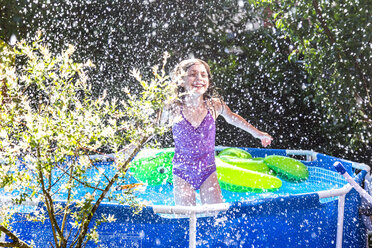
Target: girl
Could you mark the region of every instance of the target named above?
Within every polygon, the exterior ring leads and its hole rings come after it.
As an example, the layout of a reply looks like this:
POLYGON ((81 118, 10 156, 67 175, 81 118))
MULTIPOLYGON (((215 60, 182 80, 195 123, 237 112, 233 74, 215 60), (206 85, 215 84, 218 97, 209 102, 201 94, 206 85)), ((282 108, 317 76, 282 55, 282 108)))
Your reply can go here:
POLYGON ((176 205, 196 205, 196 199, 195 190, 200 190, 200 197, 202 204, 211 204, 223 202, 221 191, 217 177, 215 161, 215 120, 220 114, 225 118, 227 122, 248 132, 255 137, 261 140, 263 146, 265 147, 271 143, 272 139, 270 135, 255 128, 240 116, 232 112, 228 106, 220 99, 214 96, 214 87, 209 65, 205 62, 199 59, 189 59, 180 62, 176 67, 174 74, 174 78, 178 85, 178 92, 179 100, 171 106, 166 107, 162 114, 161 118, 162 122, 170 119, 173 123, 172 131, 175 144, 175 155, 173 161, 173 172, 174 194, 176 205))

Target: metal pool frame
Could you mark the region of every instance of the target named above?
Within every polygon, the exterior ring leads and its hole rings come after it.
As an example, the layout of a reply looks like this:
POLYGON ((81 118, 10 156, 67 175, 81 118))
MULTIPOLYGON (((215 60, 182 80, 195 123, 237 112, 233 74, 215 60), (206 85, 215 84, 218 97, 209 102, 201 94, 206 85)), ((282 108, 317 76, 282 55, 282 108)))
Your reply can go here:
MULTIPOLYGON (((220 204, 189 206, 175 206, 155 205, 147 206, 152 208, 153 212, 156 214, 169 215, 167 214, 176 215, 180 215, 180 218, 188 218, 189 222, 188 226, 189 234, 188 247, 193 248, 197 246, 197 225, 198 217, 212 216, 217 212, 223 212, 228 211, 233 204, 231 203, 222 203, 220 204)), ((342 248, 343 242, 344 217, 345 207, 345 202, 346 194, 349 193, 352 188, 351 184, 347 184, 341 188, 316 192, 310 194, 317 194, 320 199, 325 198, 338 197, 337 223, 336 244, 335 248, 342 248)), ((299 156, 304 157, 303 161, 309 161, 309 162, 318 160, 321 156, 326 157, 330 157, 313 151, 303 150, 289 150, 267 149, 256 149, 262 151, 268 151, 269 154, 277 154, 289 156, 299 156)), ((352 169, 361 170, 356 177, 359 177, 359 181, 365 177, 369 177, 370 172, 370 168, 368 165, 337 158, 333 159, 350 164, 352 169)), ((6 197, 0 197, 0 202, 11 202, 11 199, 6 197)), ((38 206, 39 202, 25 202, 24 205, 38 206)), ((216 152, 227 147, 216 147, 216 152)), ((2 233, 0 241, 4 241, 6 239, 2 233)), ((100 155, 98 156, 91 156, 97 158, 104 157, 100 155)), ((111 202, 106 205, 116 205, 111 202)))

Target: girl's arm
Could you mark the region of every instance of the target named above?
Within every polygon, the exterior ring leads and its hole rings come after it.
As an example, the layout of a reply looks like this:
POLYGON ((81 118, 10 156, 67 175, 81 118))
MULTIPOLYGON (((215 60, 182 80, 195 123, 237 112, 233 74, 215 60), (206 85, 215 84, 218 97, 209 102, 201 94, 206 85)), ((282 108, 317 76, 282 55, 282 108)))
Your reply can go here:
POLYGON ((229 107, 222 101, 218 101, 220 106, 219 106, 218 110, 219 114, 223 116, 228 123, 242 129, 243 130, 249 133, 256 138, 260 139, 263 146, 265 147, 271 144, 271 142, 273 139, 269 134, 261 131, 256 128, 245 120, 244 118, 237 114, 231 111, 229 107))

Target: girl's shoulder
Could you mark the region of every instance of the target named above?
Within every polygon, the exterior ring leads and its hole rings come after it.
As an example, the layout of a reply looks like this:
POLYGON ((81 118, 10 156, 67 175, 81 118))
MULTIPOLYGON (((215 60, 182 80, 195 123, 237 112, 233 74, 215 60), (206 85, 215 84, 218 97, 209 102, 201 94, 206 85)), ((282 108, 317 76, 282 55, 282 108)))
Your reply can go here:
POLYGON ((213 110, 214 113, 217 118, 222 112, 225 104, 224 103, 222 99, 220 98, 214 97, 216 98, 210 98, 207 102, 208 108, 213 110))

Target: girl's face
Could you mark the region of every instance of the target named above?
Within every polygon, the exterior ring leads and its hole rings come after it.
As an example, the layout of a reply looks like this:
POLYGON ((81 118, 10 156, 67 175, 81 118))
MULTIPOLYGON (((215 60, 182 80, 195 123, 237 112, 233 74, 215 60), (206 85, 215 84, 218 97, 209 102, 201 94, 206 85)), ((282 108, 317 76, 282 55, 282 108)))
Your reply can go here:
POLYGON ((183 85, 187 93, 189 93, 199 95, 203 95, 207 90, 209 86, 209 80, 208 73, 204 65, 199 63, 191 66, 186 72, 186 74, 183 79, 183 85))

